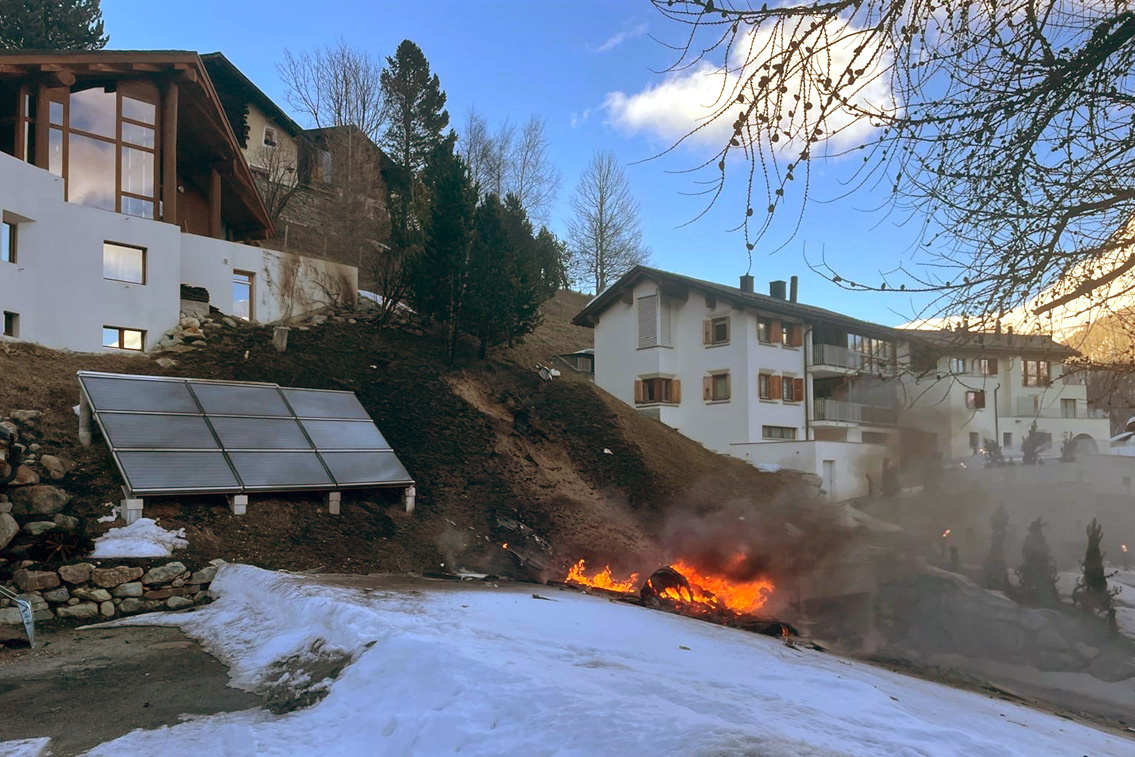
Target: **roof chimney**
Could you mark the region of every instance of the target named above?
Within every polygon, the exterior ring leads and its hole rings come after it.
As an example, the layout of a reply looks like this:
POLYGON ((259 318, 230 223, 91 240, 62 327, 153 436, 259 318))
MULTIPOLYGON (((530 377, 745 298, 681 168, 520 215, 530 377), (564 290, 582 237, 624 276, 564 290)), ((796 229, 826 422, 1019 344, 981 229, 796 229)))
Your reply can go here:
POLYGON ((749 274, 740 275, 740 287, 741 291, 750 294, 754 292, 754 277, 749 274))
POLYGON ((769 292, 771 297, 782 300, 786 300, 786 289, 787 283, 783 280, 770 281, 769 288, 769 292))
POLYGON ((795 303, 797 302, 798 292, 798 282, 799 284, 798 276, 794 275, 790 277, 790 288, 789 301, 795 303))

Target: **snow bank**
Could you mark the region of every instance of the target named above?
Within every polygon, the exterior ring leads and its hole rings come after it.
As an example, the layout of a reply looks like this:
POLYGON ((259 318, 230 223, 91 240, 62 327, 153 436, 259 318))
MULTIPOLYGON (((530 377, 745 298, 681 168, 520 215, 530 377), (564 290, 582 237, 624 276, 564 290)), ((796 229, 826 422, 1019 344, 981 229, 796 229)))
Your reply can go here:
POLYGON ((320 584, 317 578, 273 573, 245 566, 223 565, 211 587, 219 601, 194 613, 136 617, 116 624, 177 624, 233 666, 234 683, 251 688, 264 683, 276 661, 319 645, 346 651, 354 658, 320 703, 279 717, 257 710, 205 717, 152 731, 137 731, 93 749, 93 757, 148 755, 433 755, 458 752, 464 755, 761 755, 765 757, 888 755, 932 757, 940 755, 1131 755, 1132 742, 1049 714, 812 651, 790 648, 780 641, 596 597, 541 587, 539 600, 529 588, 456 585, 354 589, 320 584))
POLYGON ((47 749, 50 742, 50 738, 37 738, 35 739, 29 739, 0 742, 0 757, 41 757, 47 754, 47 749))
POLYGON ((102 536, 95 540, 95 548, 89 557, 98 558, 156 557, 170 557, 173 550, 187 547, 184 529, 170 532, 160 527, 152 518, 140 518, 132 524, 124 527, 110 529, 102 536))

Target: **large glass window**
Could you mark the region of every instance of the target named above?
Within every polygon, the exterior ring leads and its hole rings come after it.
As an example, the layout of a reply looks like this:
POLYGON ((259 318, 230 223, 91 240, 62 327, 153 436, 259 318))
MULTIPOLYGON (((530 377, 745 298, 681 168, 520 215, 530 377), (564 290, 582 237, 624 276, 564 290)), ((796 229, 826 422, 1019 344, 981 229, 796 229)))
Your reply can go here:
POLYGON ((108 242, 104 242, 104 278, 129 283, 145 284, 145 263, 146 249, 134 247, 108 242))
POLYGON ((17 262, 16 231, 16 224, 5 222, 0 222, 0 262, 14 263, 17 262))
POLYGON ((233 315, 244 320, 251 320, 253 316, 253 281, 254 277, 252 273, 240 271, 233 271, 233 315))

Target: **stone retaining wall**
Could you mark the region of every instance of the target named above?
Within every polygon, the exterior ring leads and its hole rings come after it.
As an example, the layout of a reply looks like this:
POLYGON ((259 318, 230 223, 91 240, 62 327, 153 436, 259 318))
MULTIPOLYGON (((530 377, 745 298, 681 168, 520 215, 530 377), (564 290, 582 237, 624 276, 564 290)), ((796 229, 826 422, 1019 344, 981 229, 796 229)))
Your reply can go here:
MULTIPOLYGON (((41 621, 55 618, 96 620, 161 610, 178 610, 211 601, 208 588, 222 560, 216 560, 199 570, 191 571, 183 563, 164 558, 151 561, 130 560, 127 565, 106 560, 73 563, 50 569, 26 562, 20 564, 5 585, 31 602, 34 620, 41 621)), ((0 624, 22 624, 18 609, 10 599, 0 599, 0 624)))

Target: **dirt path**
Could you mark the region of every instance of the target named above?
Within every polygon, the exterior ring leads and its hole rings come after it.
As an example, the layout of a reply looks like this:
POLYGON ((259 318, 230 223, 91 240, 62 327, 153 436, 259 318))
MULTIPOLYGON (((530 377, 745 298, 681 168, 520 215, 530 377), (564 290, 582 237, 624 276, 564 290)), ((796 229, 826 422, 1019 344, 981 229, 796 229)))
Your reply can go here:
POLYGON ((77 754, 136 729, 151 729, 180 722, 183 715, 203 715, 247 709, 261 704, 261 697, 228 687, 227 668, 178 630, 157 626, 86 630, 66 629, 41 631, 38 648, 11 650, 0 647, 0 742, 50 736, 52 757, 77 754))

